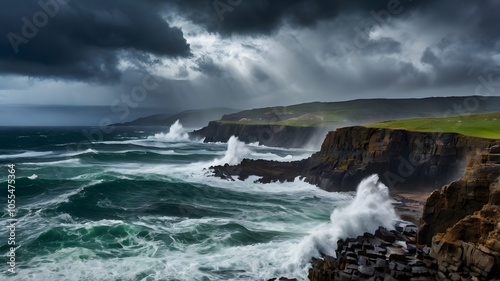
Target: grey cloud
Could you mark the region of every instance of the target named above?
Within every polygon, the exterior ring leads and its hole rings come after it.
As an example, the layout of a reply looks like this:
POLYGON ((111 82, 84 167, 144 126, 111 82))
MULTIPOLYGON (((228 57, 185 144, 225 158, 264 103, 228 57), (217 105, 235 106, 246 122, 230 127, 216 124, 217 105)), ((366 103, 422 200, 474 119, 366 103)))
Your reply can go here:
POLYGON ((421 62, 425 64, 434 65, 434 66, 440 64, 440 61, 438 57, 434 54, 430 48, 426 48, 421 58, 421 62))
POLYGON ((412 8, 420 6, 431 1, 427 0, 414 1, 384 0, 365 1, 361 0, 347 1, 317 0, 244 0, 234 1, 220 0, 216 1, 202 0, 187 1, 183 0, 156 0, 160 2, 169 3, 171 7, 178 10, 182 15, 196 23, 204 26, 210 31, 225 34, 269 34, 281 27, 284 22, 296 26, 313 26, 320 21, 334 18, 340 14, 347 13, 370 13, 370 11, 378 12, 382 10, 394 9, 403 5, 407 8, 412 8))
POLYGON ((52 3, 48 8, 33 0, 26 1, 2 1, 2 6, 10 8, 0 10, 0 73, 11 73, 36 77, 68 79, 72 80, 105 82, 118 80, 121 72, 118 66, 121 59, 128 59, 146 62, 149 54, 159 57, 169 57, 190 56, 190 49, 181 30, 170 26, 161 16, 157 4, 148 1, 128 0, 101 0, 71 1, 67 4, 60 4, 61 0, 43 0, 39 3, 52 3))
MULTIPOLYGON (((0 72, 49 78, 85 81, 121 81, 110 91, 110 95, 119 95, 140 83, 142 71, 162 65, 164 58, 173 58, 168 70, 160 69, 157 73, 168 73, 174 80, 165 79, 156 90, 151 91, 141 106, 181 109, 223 106, 242 108, 286 104, 316 100, 329 101, 373 97, 397 97, 474 94, 478 75, 500 77, 500 31, 496 24, 500 4, 498 0, 474 1, 459 0, 427 1, 400 1, 403 11, 387 22, 372 15, 371 11, 379 12, 386 9, 391 0, 369 1, 296 0, 243 0, 224 13, 222 22, 211 0, 104 0, 72 2, 65 11, 50 21, 29 44, 21 45, 20 55, 13 55, 11 45, 0 42, 0 72), (129 62, 133 69, 124 69, 118 66, 121 60, 129 62), (163 20, 162 16, 180 26, 174 27, 163 20), (193 39, 190 47, 184 37, 193 39), (373 31, 375 36, 368 38, 367 34, 373 31), (363 40, 361 45, 356 43, 356 39, 363 40), (361 35, 355 28, 362 30, 361 35)), ((13 10, 0 12, 1 19, 0 32, 19 31, 22 25, 20 18, 24 15, 31 16, 36 10, 36 4, 24 5, 9 2, 13 10)), ((62 98, 67 92, 60 89, 62 98)), ((219 0, 227 4, 229 0, 219 0)))
POLYGON ((215 63, 213 59, 210 57, 205 55, 199 58, 195 61, 197 65, 197 66, 192 68, 195 70, 201 72, 209 76, 211 76, 220 77, 224 75, 225 71, 222 67, 215 63))

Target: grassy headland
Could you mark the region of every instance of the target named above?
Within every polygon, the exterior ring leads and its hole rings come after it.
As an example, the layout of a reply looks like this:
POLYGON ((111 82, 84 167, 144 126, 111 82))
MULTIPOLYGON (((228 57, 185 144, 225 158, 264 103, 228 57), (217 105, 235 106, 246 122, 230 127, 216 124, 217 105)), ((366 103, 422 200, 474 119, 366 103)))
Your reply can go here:
POLYGON ((396 129, 403 129, 412 131, 431 132, 452 132, 470 136, 494 139, 500 139, 500 112, 495 112, 493 113, 458 116, 439 118, 420 118, 401 120, 387 121, 366 125, 366 127, 396 129))

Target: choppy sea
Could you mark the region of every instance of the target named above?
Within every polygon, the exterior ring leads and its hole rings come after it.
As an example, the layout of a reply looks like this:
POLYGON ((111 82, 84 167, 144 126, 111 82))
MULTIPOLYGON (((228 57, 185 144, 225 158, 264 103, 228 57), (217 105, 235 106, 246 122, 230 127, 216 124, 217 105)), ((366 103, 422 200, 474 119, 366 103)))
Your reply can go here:
POLYGON ((198 139, 190 139, 181 124, 177 123, 168 128, 116 128, 110 133, 97 134, 95 128, 0 128, 0 251, 4 259, 0 266, 0 280, 246 280, 263 280, 284 276, 307 280, 308 259, 320 252, 332 254, 338 238, 375 229, 379 225, 391 226, 396 217, 385 188, 374 175, 361 183, 357 196, 353 193, 328 193, 297 178, 294 182, 265 184, 255 183, 255 176, 243 181, 230 181, 212 177, 208 167, 217 164, 237 164, 244 158, 292 161, 309 157, 314 151, 303 149, 282 149, 242 143, 233 137, 228 143, 204 143, 198 139), (15 164, 15 216, 10 218, 8 206, 8 164, 15 164), (15 274, 9 272, 8 255, 10 251, 8 224, 16 218, 15 241, 15 274))

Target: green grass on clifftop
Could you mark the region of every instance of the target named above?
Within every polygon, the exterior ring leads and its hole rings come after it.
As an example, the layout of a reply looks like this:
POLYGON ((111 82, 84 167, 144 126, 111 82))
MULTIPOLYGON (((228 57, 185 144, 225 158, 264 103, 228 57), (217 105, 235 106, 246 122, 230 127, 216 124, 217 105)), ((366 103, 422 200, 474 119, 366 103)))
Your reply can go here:
POLYGON ((388 121, 368 125, 365 127, 396 129, 402 129, 414 131, 431 132, 452 132, 470 136, 495 139, 500 139, 500 112, 493 113, 470 115, 441 118, 422 118, 388 121))

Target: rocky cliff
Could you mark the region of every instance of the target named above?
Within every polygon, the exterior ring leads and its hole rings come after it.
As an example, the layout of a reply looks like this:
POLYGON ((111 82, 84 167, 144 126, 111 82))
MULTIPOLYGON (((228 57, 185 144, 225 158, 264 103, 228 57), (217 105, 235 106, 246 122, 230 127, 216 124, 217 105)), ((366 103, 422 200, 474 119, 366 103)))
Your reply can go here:
POLYGON ((320 151, 314 154, 309 158, 301 161, 282 163, 273 161, 255 160, 244 160, 240 165, 212 167, 216 175, 228 178, 237 176, 243 179, 250 175, 256 175, 262 177, 261 182, 292 180, 296 177, 304 177, 306 181, 329 191, 354 191, 358 183, 364 178, 372 174, 379 174, 383 182, 391 188, 401 190, 432 190, 459 178, 463 171, 467 158, 492 145, 496 141, 448 133, 434 133, 412 132, 400 130, 369 128, 357 126, 341 128, 327 134, 320 151))
POLYGON ((205 127, 191 133, 193 136, 204 137, 206 142, 227 142, 231 136, 237 136, 239 140, 248 143, 258 142, 259 144, 274 147, 295 148, 302 147, 308 144, 318 136, 322 139, 328 130, 322 127, 304 127, 290 126, 268 125, 255 125, 231 123, 226 123, 218 121, 212 121, 205 127))
POLYGON ((427 201, 422 218, 422 223, 418 235, 418 242, 427 244, 432 246, 431 254, 439 263, 439 279, 463 277, 472 277, 482 280, 488 280, 492 278, 500 278, 500 146, 496 145, 486 150, 486 153, 479 153, 476 158, 471 159, 462 178, 443 187, 441 191, 434 191, 427 201))

